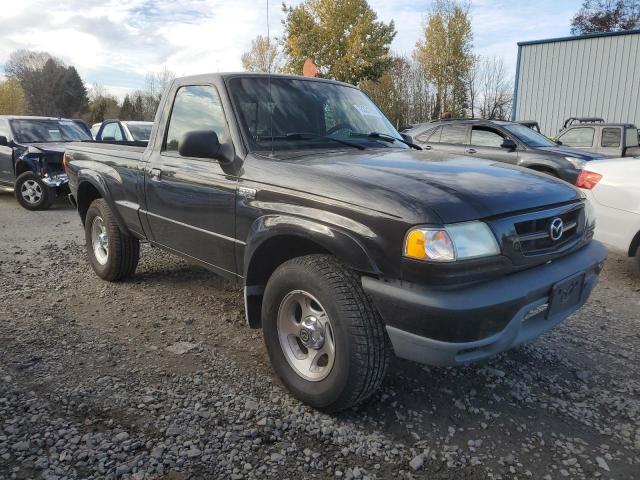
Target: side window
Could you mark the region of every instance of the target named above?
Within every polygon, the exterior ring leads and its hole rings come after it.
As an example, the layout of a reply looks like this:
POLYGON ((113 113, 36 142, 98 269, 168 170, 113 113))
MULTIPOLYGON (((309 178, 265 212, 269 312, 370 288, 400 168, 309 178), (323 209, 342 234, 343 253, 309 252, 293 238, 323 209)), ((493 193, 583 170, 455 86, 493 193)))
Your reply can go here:
POLYGON ((221 143, 225 142, 225 118, 220 99, 215 88, 211 86, 194 85, 181 87, 177 92, 172 109, 165 141, 164 151, 177 151, 185 133, 198 130, 207 130, 216 132, 221 143))
POLYGON ((626 147, 634 147, 639 146, 639 136, 640 130, 638 130, 634 127, 635 128, 626 128, 625 139, 625 143, 626 147))
POLYGON ((505 137, 497 131, 488 127, 478 126, 473 126, 471 134, 471 145, 477 146, 492 147, 500 148, 503 142, 505 137))
POLYGON ((10 133, 9 129, 8 124, 5 120, 0 119, 0 136, 5 136, 9 141, 11 136, 10 133))
POLYGON ((416 140, 423 143, 427 142, 436 143, 440 142, 440 134, 443 127, 438 127, 426 131, 416 137, 416 140))
POLYGON ((603 128, 602 132, 601 147, 620 147, 621 143, 621 128, 603 128))
POLYGON ((461 144, 467 144, 467 125, 446 125, 442 127, 442 131, 440 139, 440 143, 461 144))
POLYGON ((120 129, 117 123, 113 122, 106 125, 103 130, 101 136, 101 140, 109 139, 113 139, 116 141, 122 141, 123 139, 120 129))
POLYGON ((559 137, 559 140, 561 140, 562 144, 571 147, 589 147, 593 146, 594 128, 590 127, 579 127, 571 129, 564 134, 559 137))

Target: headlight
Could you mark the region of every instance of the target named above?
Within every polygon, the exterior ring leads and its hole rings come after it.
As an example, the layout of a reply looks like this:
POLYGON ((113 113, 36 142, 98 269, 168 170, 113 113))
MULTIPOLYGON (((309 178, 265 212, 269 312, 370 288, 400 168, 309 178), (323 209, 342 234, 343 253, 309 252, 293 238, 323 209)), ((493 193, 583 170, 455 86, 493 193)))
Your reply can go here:
POLYGON ((588 162, 585 160, 573 157, 563 157, 572 164, 575 168, 580 170, 584 168, 588 162))
POLYGON ((448 262, 497 255, 501 252, 495 237, 489 227, 485 223, 478 221, 448 225, 441 228, 418 227, 411 229, 406 236, 404 248, 404 255, 410 258, 438 262, 448 262))

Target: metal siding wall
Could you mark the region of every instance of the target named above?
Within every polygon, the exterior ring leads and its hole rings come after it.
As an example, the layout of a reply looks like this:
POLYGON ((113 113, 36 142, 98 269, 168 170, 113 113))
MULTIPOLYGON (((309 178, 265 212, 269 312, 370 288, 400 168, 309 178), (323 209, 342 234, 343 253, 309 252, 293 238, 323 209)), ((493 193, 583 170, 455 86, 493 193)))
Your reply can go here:
POLYGON ((516 105, 516 120, 530 119, 539 121, 543 133, 555 137, 566 118, 573 116, 600 116, 609 122, 629 122, 640 126, 640 66, 636 66, 640 57, 640 34, 591 38, 526 45, 521 46, 516 105))

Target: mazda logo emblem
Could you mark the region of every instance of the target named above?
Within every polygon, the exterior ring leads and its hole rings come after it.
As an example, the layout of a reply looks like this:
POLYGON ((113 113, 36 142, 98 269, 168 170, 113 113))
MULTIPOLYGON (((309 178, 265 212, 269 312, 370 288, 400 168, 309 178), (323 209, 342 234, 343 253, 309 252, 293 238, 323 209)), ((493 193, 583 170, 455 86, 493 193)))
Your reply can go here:
POLYGON ((558 240, 562 237, 563 233, 564 225, 562 219, 558 217, 553 220, 550 224, 549 231, 550 238, 554 241, 558 240))

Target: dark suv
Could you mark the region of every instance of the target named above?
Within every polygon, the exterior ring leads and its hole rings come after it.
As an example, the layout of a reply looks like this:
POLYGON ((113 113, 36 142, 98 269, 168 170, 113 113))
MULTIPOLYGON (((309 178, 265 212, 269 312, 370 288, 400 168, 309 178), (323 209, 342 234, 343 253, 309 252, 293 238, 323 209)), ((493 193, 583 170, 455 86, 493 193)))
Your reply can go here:
POLYGON ((404 133, 425 150, 436 151, 459 154, 514 164, 550 174, 574 184, 585 163, 591 160, 604 158, 603 155, 574 149, 559 145, 528 127, 514 122, 474 119, 464 119, 460 120, 443 120, 416 125, 404 133))

